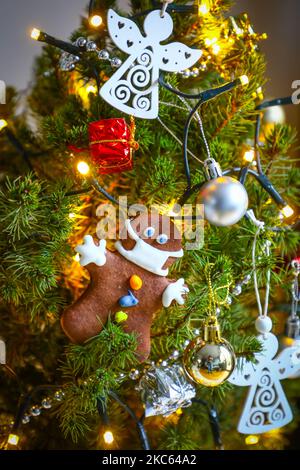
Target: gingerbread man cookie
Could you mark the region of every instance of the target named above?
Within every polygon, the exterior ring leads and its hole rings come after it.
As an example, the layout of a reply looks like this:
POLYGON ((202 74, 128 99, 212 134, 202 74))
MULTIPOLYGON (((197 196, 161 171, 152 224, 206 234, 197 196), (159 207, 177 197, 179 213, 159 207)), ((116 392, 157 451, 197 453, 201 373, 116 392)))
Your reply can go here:
POLYGON ((106 241, 95 242, 90 235, 84 236, 84 243, 75 249, 81 255, 80 262, 82 266, 86 266, 91 278, 88 288, 78 300, 64 312, 61 321, 62 327, 67 336, 75 343, 82 343, 101 332, 110 314, 113 318, 116 313, 122 311, 125 321, 121 324, 127 332, 137 332, 138 342, 137 354, 141 362, 149 357, 150 349, 150 329, 155 313, 163 307, 169 307, 174 300, 180 305, 184 304, 185 296, 189 290, 184 283, 184 279, 172 280, 167 278, 169 266, 178 258, 183 256, 180 233, 168 217, 156 214, 142 214, 131 220, 125 220, 125 232, 115 244, 116 252, 109 251, 106 247, 106 241))

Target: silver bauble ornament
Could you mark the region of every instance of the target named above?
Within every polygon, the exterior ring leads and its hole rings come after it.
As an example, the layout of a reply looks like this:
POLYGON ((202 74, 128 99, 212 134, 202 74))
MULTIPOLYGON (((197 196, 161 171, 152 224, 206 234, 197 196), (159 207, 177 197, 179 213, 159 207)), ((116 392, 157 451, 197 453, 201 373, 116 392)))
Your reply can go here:
POLYGON ((191 405, 192 401, 196 394, 195 387, 188 381, 183 368, 180 364, 175 364, 163 367, 161 366, 153 366, 147 370, 144 376, 140 380, 138 388, 141 392, 141 397, 145 407, 145 417, 159 415, 168 416, 173 413, 179 408, 187 407, 191 405))
POLYGON ((219 385, 229 378, 235 367, 236 361, 235 355, 231 346, 226 340, 221 337, 219 325, 216 317, 212 316, 206 320, 204 327, 204 333, 203 337, 197 337, 186 349, 184 353, 183 364, 188 377, 198 384, 210 387, 214 387, 219 385))
POLYGON ((204 161, 204 167, 208 181, 200 189, 198 202, 202 203, 204 206, 204 217, 212 224, 218 226, 229 226, 238 222, 246 213, 248 206, 248 196, 245 187, 237 180, 228 176, 223 176, 220 166, 214 159, 211 158, 204 161))

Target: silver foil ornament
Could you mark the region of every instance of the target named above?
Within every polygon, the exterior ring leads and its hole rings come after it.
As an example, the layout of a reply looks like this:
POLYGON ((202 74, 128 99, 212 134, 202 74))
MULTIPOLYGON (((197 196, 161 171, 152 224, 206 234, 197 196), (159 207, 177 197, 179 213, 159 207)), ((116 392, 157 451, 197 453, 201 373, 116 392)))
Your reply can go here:
POLYGON ((166 417, 173 413, 179 408, 184 408, 190 406, 196 394, 195 387, 188 381, 183 368, 180 364, 175 364, 164 367, 154 366, 147 370, 147 371, 140 381, 138 388, 141 392, 141 398, 145 406, 145 417, 158 415, 162 415, 166 417))

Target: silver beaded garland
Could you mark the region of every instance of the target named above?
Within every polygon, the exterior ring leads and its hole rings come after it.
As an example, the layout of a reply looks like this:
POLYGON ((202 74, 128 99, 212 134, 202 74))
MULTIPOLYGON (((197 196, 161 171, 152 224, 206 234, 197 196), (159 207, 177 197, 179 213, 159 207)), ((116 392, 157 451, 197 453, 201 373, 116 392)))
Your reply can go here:
POLYGON ((249 274, 247 275, 243 278, 242 283, 246 285, 247 284, 251 281, 251 275, 249 274))
POLYGON ((115 68, 119 68, 122 64, 121 58, 120 60, 118 57, 113 57, 111 60, 111 66, 115 68))
POLYGON ((180 354, 178 350, 174 350, 171 355, 170 357, 173 359, 177 359, 178 358, 180 354))
POLYGON ((64 396, 64 392, 61 390, 57 390, 54 395, 55 400, 60 401, 62 400, 64 396))
POLYGON ((109 52, 105 49, 98 51, 98 58, 101 60, 108 60, 110 56, 109 52))
POLYGON ((50 398, 44 398, 41 403, 42 407, 45 409, 50 409, 52 406, 52 402, 50 398))
POLYGON ((242 290, 242 286, 239 284, 238 284, 233 288, 232 293, 233 295, 237 296, 241 294, 242 290))
POLYGON ((86 49, 88 52, 92 52, 97 50, 97 46, 95 42, 93 41, 88 41, 86 44, 86 49))
POLYGON ((193 68, 191 72, 191 76, 194 78, 198 76, 199 76, 199 69, 195 67, 196 68, 193 68))
MULTIPOLYGON (((119 57, 114 57, 110 60, 110 53, 106 49, 98 50, 96 43, 83 37, 78 37, 74 43, 72 44, 83 50, 82 52, 86 51, 89 52, 96 52, 99 59, 102 60, 109 60, 113 68, 118 68, 122 65, 122 61, 119 57)), ((71 71, 75 69, 75 65, 80 59, 80 57, 74 55, 64 51, 61 55, 59 63, 60 63, 60 68, 64 71, 71 71)))
POLYGON ((129 374, 129 378, 133 380, 137 380, 138 379, 140 374, 139 370, 135 369, 133 369, 129 374))
POLYGON ((86 47, 87 42, 86 38, 82 37, 80 37, 76 39, 75 44, 77 47, 84 48, 86 47))
POLYGON ((30 421, 30 416, 27 414, 25 414, 22 419, 22 424, 24 424, 24 425, 29 423, 30 421))
POLYGON ((36 417, 40 415, 41 413, 41 408, 36 405, 35 405, 30 408, 30 412, 31 416, 36 417))

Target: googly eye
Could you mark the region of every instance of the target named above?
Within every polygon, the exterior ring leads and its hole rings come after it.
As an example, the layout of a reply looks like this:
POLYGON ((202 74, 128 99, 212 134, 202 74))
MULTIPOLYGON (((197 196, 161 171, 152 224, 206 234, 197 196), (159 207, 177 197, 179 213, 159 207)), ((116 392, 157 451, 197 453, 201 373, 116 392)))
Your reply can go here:
POLYGON ((147 238, 149 238, 153 236, 155 232, 155 229, 152 227, 147 227, 144 231, 144 236, 147 238))
POLYGON ((168 240, 168 238, 166 234, 160 234, 156 239, 157 243, 161 244, 165 244, 168 240))

